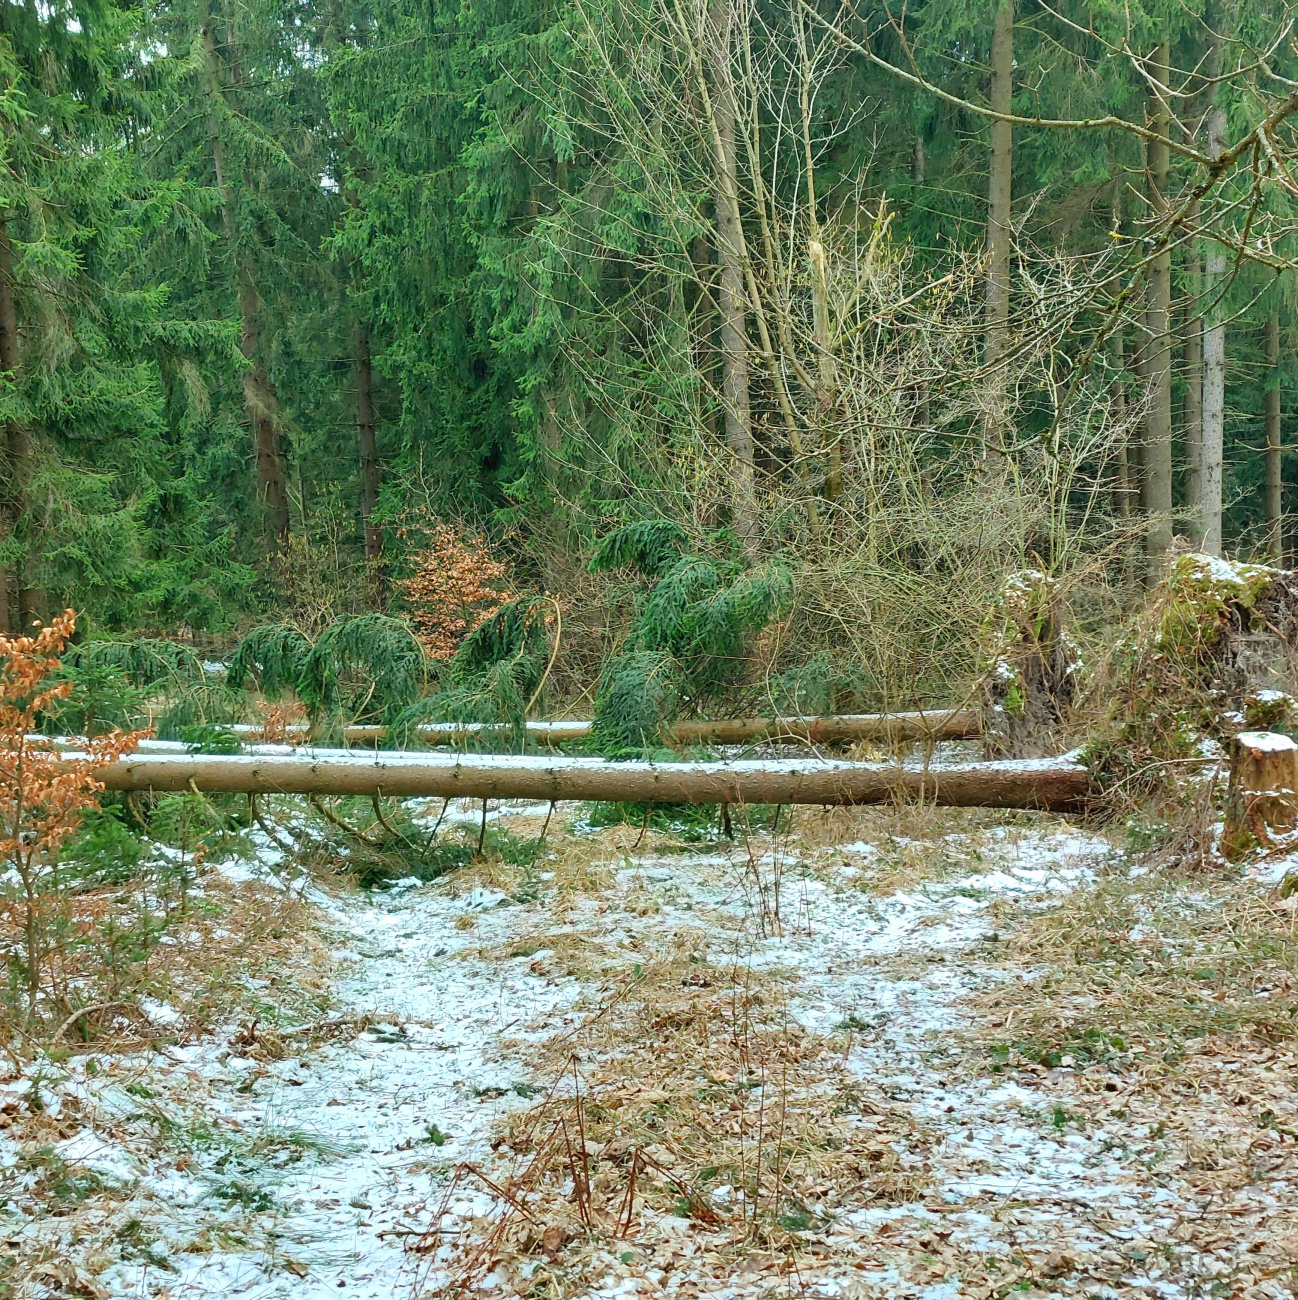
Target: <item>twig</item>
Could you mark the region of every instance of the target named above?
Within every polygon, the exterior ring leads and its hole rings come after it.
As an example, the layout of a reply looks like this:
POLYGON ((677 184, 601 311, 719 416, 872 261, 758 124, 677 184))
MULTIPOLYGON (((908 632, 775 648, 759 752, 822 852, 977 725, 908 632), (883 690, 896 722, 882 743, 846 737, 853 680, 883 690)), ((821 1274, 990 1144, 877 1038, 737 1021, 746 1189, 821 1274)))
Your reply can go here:
POLYGON ((538 1224, 538 1220, 523 1203, 517 1200, 515 1196, 492 1180, 477 1166, 471 1163, 466 1162, 459 1167, 473 1174, 481 1180, 489 1189, 508 1203, 533 1224, 538 1224))
POLYGON ((619 1210, 618 1220, 619 1224, 619 1235, 626 1237, 630 1230, 632 1220, 636 1187, 636 1178, 641 1150, 637 1147, 633 1149, 627 1189, 623 1205, 619 1210))
POLYGON ((83 1016, 115 1007, 129 1007, 133 1004, 121 1001, 107 1001, 90 1004, 75 1011, 64 1020, 51 1039, 51 1043, 57 1043, 74 1023, 83 1016))
POLYGON ((485 797, 482 801, 482 809, 480 827, 480 831, 476 851, 476 856, 481 857, 483 852, 487 819, 488 805, 488 801, 485 797))
POLYGON ((311 1022, 305 1025, 275 1031, 280 1038, 308 1037, 314 1034, 338 1028, 355 1027, 359 1032, 370 1025, 370 1017, 366 1015, 337 1017, 311 1022))
POLYGON ((287 856, 294 852, 293 847, 280 838, 276 832, 263 816, 260 810, 255 793, 249 791, 248 800, 251 814, 256 823, 279 850, 287 856))
POLYGON ((384 815, 381 805, 381 796, 382 792, 380 786, 371 797, 374 811, 379 824, 393 837, 402 840, 412 849, 416 847, 409 837, 390 823, 384 815))
POLYGON ((326 806, 316 793, 309 793, 307 797, 310 805, 331 823, 367 846, 376 849, 381 849, 384 842, 368 836, 357 828, 352 826, 326 806))
POLYGON ((549 677, 557 657, 560 645, 562 630, 562 618, 560 602, 555 598, 550 597, 556 611, 556 625, 554 643, 546 668, 535 690, 525 706, 523 713, 525 719, 537 701, 549 677))
POLYGON ((140 805, 138 791, 127 791, 125 797, 125 803, 140 830, 146 835, 150 833, 149 823, 140 805))

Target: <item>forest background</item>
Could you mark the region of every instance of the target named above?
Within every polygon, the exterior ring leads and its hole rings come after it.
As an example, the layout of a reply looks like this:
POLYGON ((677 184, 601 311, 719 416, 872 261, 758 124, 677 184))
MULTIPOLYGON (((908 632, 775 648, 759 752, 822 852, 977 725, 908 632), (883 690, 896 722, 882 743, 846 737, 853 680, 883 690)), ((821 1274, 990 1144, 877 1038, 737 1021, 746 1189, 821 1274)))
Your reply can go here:
POLYGON ((827 0, 389 0, 40 3, 0 5, 0 418, 4 419, 0 624, 13 629, 72 605, 84 638, 148 631, 220 649, 253 624, 287 621, 309 638, 366 609, 408 617, 437 661, 509 596, 545 597, 558 662, 546 669, 551 694, 579 707, 615 651, 639 648, 642 695, 664 653, 751 657, 756 667, 692 677, 690 707, 721 685, 808 711, 952 701, 969 688, 989 607, 1009 574, 1030 566, 1060 581, 1081 629, 1111 631, 1176 546, 1285 562, 1291 545, 1284 410, 1294 383, 1295 16, 1273 0, 1061 4, 927 0, 903 7, 827 0), (751 637, 685 645, 682 619, 705 598, 721 622, 751 637), (680 599, 644 608, 645 586, 671 570, 680 599), (598 547, 614 528, 653 523, 631 551, 598 547))

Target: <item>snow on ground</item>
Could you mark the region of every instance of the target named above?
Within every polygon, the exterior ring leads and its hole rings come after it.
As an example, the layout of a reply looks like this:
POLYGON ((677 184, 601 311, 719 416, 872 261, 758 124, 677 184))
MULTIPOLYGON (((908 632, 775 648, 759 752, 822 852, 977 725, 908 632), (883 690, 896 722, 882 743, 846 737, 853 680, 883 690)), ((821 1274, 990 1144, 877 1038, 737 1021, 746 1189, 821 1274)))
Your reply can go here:
MULTIPOLYGON (((309 891, 341 960, 329 1017, 366 1017, 369 1026, 267 1061, 246 1029, 142 1058, 75 1057, 60 1068, 44 1063, 36 1083, 48 1107, 82 1116, 82 1129, 56 1146, 59 1160, 133 1193, 99 1218, 83 1212, 73 1229, 55 1219, 16 1214, 26 1173, 12 1141, 1 1152, 14 1192, 4 1225, 11 1244, 65 1253, 109 1297, 361 1297, 446 1294, 407 1244, 429 1228, 454 1167, 464 1161, 491 1169, 493 1132, 553 1081, 529 1074, 529 1047, 572 1027, 600 1001, 599 976, 547 959, 564 935, 596 935, 607 953, 646 954, 688 925, 707 932, 713 953, 783 982, 790 1012, 811 1034, 847 1036, 844 1065, 927 1133, 928 1193, 913 1203, 839 1205, 793 1277, 698 1270, 682 1245, 656 1268, 626 1254, 580 1294, 736 1297, 763 1294, 954 1297, 1036 1288, 1045 1294, 1183 1296, 1233 1294, 1218 1257, 1186 1258, 1184 1222, 1206 1208, 1177 1171, 1158 1166, 1158 1139, 1124 1130, 1121 1117, 1086 1127, 1070 1122, 1078 1081, 1070 1062, 1025 1078, 963 1068, 953 1038, 969 1021, 968 995, 1008 977, 979 953, 997 940, 997 907, 1038 908, 1105 869, 1108 842, 1057 823, 946 837, 943 873, 870 893, 858 881, 879 867, 880 845, 864 841, 749 862, 741 845, 711 844, 681 854, 634 846, 635 828, 600 886, 559 900, 551 871, 517 894, 455 878, 370 896, 309 891), (773 923, 770 889, 778 873, 780 925, 773 923), (968 1260, 1000 1283, 974 1285, 968 1260)), ((458 1194, 459 1222, 501 1209, 499 1200, 478 1183, 458 1194)), ((1298 1204, 1298 1189, 1282 1180, 1248 1191, 1261 1208, 1298 1204)), ((684 1242, 693 1228, 682 1220, 668 1227, 684 1242)), ((1249 1295, 1294 1295, 1281 1283, 1249 1295)))

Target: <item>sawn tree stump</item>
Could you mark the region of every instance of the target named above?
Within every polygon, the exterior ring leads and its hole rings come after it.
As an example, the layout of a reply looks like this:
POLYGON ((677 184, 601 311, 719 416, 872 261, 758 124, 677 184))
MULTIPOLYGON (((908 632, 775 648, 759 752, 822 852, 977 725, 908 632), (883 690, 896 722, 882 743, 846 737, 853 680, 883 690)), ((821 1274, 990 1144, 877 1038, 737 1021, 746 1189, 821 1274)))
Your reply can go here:
POLYGON ((1268 847, 1273 843, 1273 832, 1289 832, 1298 824, 1298 743, 1288 736, 1272 732, 1242 732, 1235 739, 1229 780, 1225 824, 1220 845, 1222 856, 1234 861, 1255 846, 1268 847))

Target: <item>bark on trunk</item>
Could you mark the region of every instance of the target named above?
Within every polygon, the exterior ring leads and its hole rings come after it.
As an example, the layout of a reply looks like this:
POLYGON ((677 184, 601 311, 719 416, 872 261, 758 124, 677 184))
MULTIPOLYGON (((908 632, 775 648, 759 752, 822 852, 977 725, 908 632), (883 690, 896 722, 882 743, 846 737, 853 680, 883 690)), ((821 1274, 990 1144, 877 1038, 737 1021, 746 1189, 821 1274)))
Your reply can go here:
POLYGON ((205 81, 207 130, 221 206, 222 225, 236 277, 241 318, 241 351, 248 364, 243 380, 246 413, 253 440, 259 499, 264 506, 269 549, 281 553, 288 542, 290 524, 286 473, 284 468, 275 391, 260 352, 260 297, 249 258, 239 245, 234 219, 234 195, 225 162, 218 104, 224 96, 220 57, 217 51, 214 16, 209 13, 201 29, 206 63, 205 81))
POLYGON ((1264 351, 1267 371, 1265 401, 1267 550, 1269 559, 1277 566, 1282 565, 1285 553, 1283 515, 1282 455, 1282 405, 1280 359, 1280 329, 1279 310, 1276 306, 1266 321, 1264 329, 1264 351))
MULTIPOLYGON (((808 251, 811 276, 813 319, 813 337, 816 349, 819 386, 817 403, 827 451, 826 500, 833 502, 842 496, 842 437, 839 421, 837 394, 837 372, 832 347, 829 302, 828 269, 824 247, 817 236, 809 241, 808 251)), ((819 234, 818 224, 813 214, 812 227, 815 236, 819 234)))
MULTIPOLYGON (((5 482, 3 501, 5 534, 11 534, 19 525, 27 505, 27 485, 30 473, 32 450, 30 431, 19 420, 6 421, 4 438, 5 482)), ((14 382, 22 369, 15 291, 15 264, 8 221, 0 218, 0 370, 14 382)), ((12 575, 16 607, 11 615, 9 603, 11 576, 6 568, 0 568, 0 630, 24 632, 36 621, 45 621, 47 604, 44 591, 27 587, 26 576, 33 569, 35 556, 30 553, 12 575)))
MULTIPOLYGON (((1204 294, 1208 315, 1204 333, 1203 426, 1200 483, 1201 489, 1197 504, 1197 514, 1201 524, 1200 550, 1212 555, 1220 555, 1222 550, 1222 517, 1224 422, 1225 338, 1224 311, 1216 299, 1221 291, 1227 268, 1226 250, 1219 242, 1211 241, 1205 259, 1204 294)), ((1208 113, 1207 152, 1215 156, 1224 147, 1226 123, 1224 110, 1214 105, 1208 113)))
MULTIPOLYGON (((8 218, 0 219, 0 369, 11 382, 17 378, 18 353, 13 254, 8 228, 8 218)), ((3 508, 3 532, 6 539, 12 535, 22 511, 22 494, 19 477, 19 459, 20 441, 13 421, 7 421, 0 454, 3 458, 4 487, 0 503, 3 508)), ((10 574, 7 566, 0 566, 0 634, 9 634, 14 628, 9 602, 10 574)))
POLYGON ((368 328, 362 320, 356 324, 356 402, 361 484, 361 514, 367 571, 367 587, 371 608, 378 609, 383 606, 385 594, 385 578, 382 562, 382 534, 375 520, 380 482, 380 470, 377 451, 377 433, 372 391, 372 368, 368 328))
POLYGON ((1189 518, 1188 529, 1191 538, 1197 546, 1201 533, 1196 505, 1202 495, 1203 379, 1203 322, 1201 314, 1202 260, 1200 250, 1193 245, 1187 254, 1186 271, 1187 287, 1183 342, 1185 374, 1184 431, 1186 451, 1186 498, 1189 518))
POLYGON ((287 479, 283 460, 277 408, 277 398, 266 367, 260 358, 260 299, 251 276, 242 273, 239 294, 242 321, 241 350, 249 365, 244 374, 243 381, 246 408, 253 431, 259 495, 265 510, 269 544, 274 551, 282 552, 287 545, 290 527, 287 479))
MULTIPOLYGON (((1146 358, 1149 373, 1150 403, 1146 424, 1145 465, 1149 519, 1146 550, 1153 581, 1161 575, 1163 561, 1172 541, 1172 355, 1170 329, 1171 291, 1171 250, 1165 248, 1152 262, 1148 271, 1148 297, 1146 319, 1148 339, 1146 358)), ((1167 216, 1167 193, 1170 169, 1170 153, 1167 141, 1170 129, 1170 115, 1164 98, 1151 92, 1148 123, 1159 138, 1148 143, 1147 182, 1151 220, 1155 222, 1167 216)), ((1160 87, 1168 81, 1169 46, 1164 40, 1150 61, 1150 72, 1160 87)))
POLYGON ((1119 430, 1115 456, 1114 506, 1116 514, 1123 519, 1128 518, 1136 509, 1135 475, 1129 443, 1129 433, 1126 428, 1127 406, 1125 343, 1121 329, 1115 331, 1110 343, 1115 380, 1113 388, 1113 415, 1119 430))
MULTIPOLYGON (((989 373, 988 384, 989 396, 985 435, 989 454, 998 455, 1004 450, 1008 423, 1006 374, 1002 362, 1007 352, 1010 297, 1013 144, 1011 123, 993 118, 990 128, 990 150, 986 244, 987 268, 984 359, 989 373)), ((993 112, 1009 115, 1012 111, 1014 0, 998 0, 993 31, 989 101, 993 112)))
POLYGON ((752 554, 757 550, 758 518, 751 414, 744 263, 744 243, 739 206, 735 100, 731 61, 731 27, 734 15, 729 0, 721 0, 710 8, 710 63, 714 141, 714 204, 719 272, 720 345, 722 360, 722 397, 726 443, 731 459, 732 507, 735 529, 745 550, 752 554))
POLYGON ((96 774, 108 789, 261 793, 376 794, 400 797, 444 797, 707 803, 795 803, 819 805, 857 805, 920 800, 938 805, 1074 810, 1084 806, 1090 788, 1087 770, 1065 758, 982 764, 928 770, 894 764, 841 763, 821 760, 662 764, 567 758, 390 754, 378 756, 198 756, 187 754, 153 754, 120 760, 96 774))

